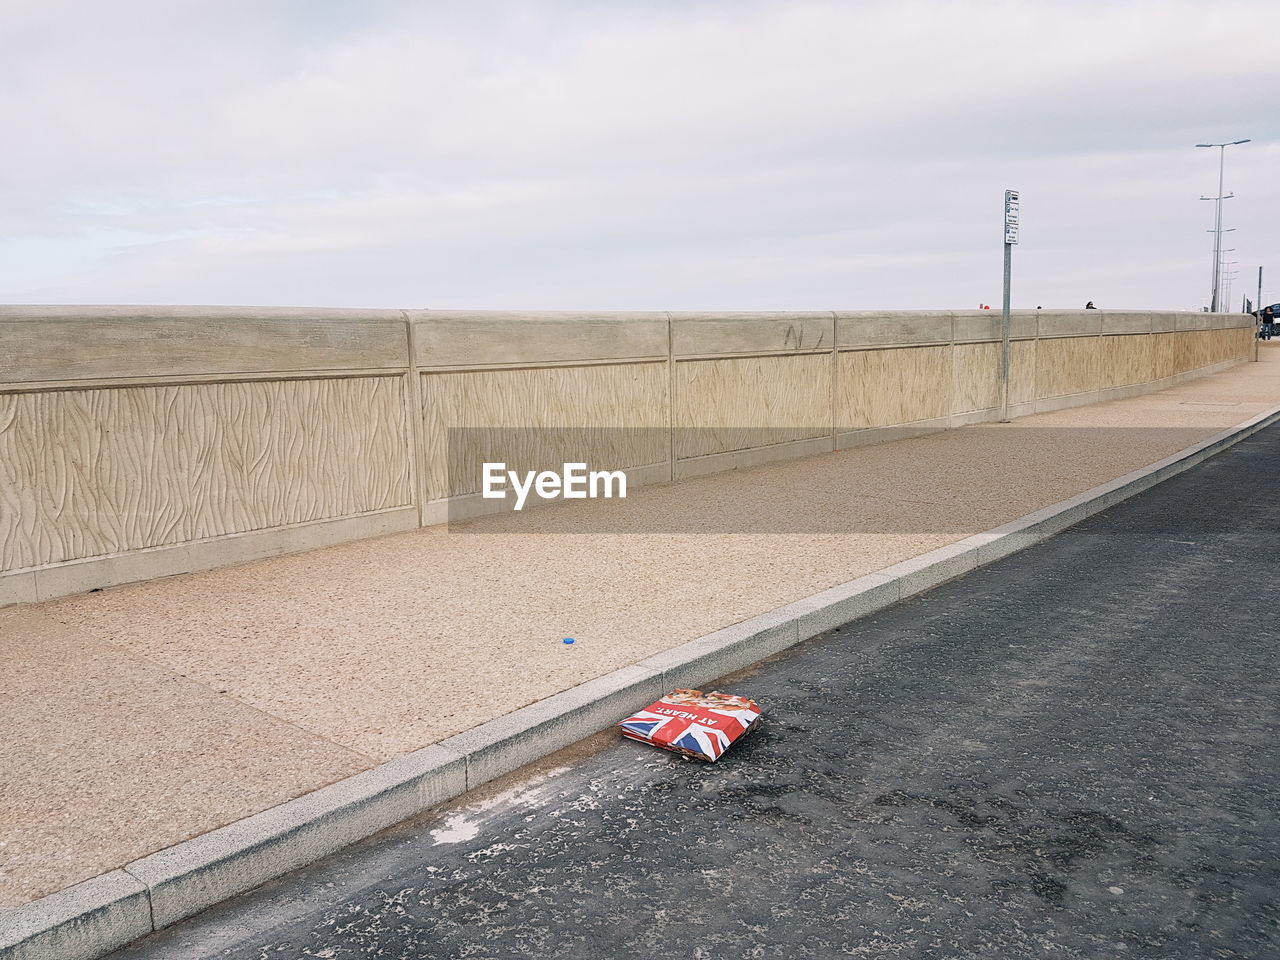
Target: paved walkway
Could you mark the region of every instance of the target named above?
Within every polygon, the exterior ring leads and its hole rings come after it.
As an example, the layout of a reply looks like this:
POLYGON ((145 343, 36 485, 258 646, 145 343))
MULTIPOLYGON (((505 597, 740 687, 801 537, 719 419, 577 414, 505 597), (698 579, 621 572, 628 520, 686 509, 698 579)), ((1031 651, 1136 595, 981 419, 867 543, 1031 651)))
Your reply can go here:
POLYGON ((1036 547, 828 634, 726 681, 766 707, 761 727, 713 766, 687 761, 606 733, 447 806, 137 942, 113 960, 259 960, 266 957, 377 957, 383 960, 727 958, 894 958, 920 960, 1272 959, 1280 955, 1280 651, 1271 608, 1254 575, 1274 562, 1280 500, 1256 494, 1280 472, 1280 423, 1191 470, 1036 547))
POLYGON ((1137 398, 639 490, 623 503, 575 503, 580 533, 556 532, 559 505, 524 514, 516 531, 511 517, 479 522, 464 532, 418 531, 0 612, 0 788, 0 905, 20 904, 311 790, 672 646, 998 524, 1138 468, 1280 403, 1279 344, 1262 349, 1263 362, 1137 398))

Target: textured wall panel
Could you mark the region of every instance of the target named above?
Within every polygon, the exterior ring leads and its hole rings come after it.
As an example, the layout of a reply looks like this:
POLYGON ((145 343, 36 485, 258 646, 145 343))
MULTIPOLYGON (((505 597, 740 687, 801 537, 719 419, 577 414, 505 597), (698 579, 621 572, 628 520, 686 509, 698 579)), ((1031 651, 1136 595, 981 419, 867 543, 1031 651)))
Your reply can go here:
POLYGON ((1217 333, 1210 330, 1189 330, 1176 333, 1175 370, 1180 373, 1193 370, 1213 362, 1213 342, 1217 333))
POLYGON ((1190 370, 1195 366, 1196 340, 1199 332, 1187 330, 1174 333, 1173 373, 1180 373, 1190 370))
POLYGON ((1172 376, 1176 371, 1177 342, 1178 334, 1174 333, 1158 333, 1152 335, 1153 345, 1153 379, 1162 379, 1172 376))
POLYGON ((1233 354, 1230 331, 1219 329, 1209 331, 1208 348, 1211 363, 1215 363, 1232 358, 1233 354))
POLYGON ((1231 358, 1252 358, 1255 347, 1255 331, 1252 327, 1224 331, 1229 335, 1230 353, 1231 358))
POLYGON ((947 416, 951 413, 952 349, 948 346, 926 347, 846 352, 839 355, 837 398, 837 426, 840 431, 907 423, 947 416))
POLYGON ((39 431, 39 394, 0 394, 0 571, 19 569, 35 565, 39 559, 40 515, 37 507, 39 431))
POLYGON ((1195 333, 1197 341, 1193 350, 1192 356, 1196 364, 1191 369, 1209 365, 1220 359, 1220 352, 1217 348, 1220 338, 1220 332, 1215 330, 1202 330, 1195 333))
MULTIPOLYGON (((1000 369, 1002 345, 998 343, 957 344, 954 348, 953 363, 953 413, 963 413, 997 407, 1001 399, 1000 369)), ((1011 343, 1011 364, 1013 355, 1011 343)))
POLYGON ((831 359, 829 354, 759 357, 677 362, 676 370, 676 428, 675 448, 677 459, 829 435, 831 430, 831 359))
POLYGON ((1114 335, 1103 338, 1100 353, 1100 387, 1104 389, 1147 382, 1154 379, 1155 357, 1155 345, 1150 335, 1114 335))
POLYGON ((1029 402, 1036 398, 1036 368, 1037 342, 1033 340, 1011 342, 1010 361, 1010 381, 1009 402, 1013 404, 1029 402))
POLYGON ((1235 359, 1247 358, 1252 359, 1254 332, 1252 328, 1237 328, 1218 329, 1212 332, 1211 349, 1214 363, 1235 359))
POLYGON ((669 460, 669 373, 665 362, 629 364, 437 373, 422 374, 424 439, 422 476, 427 501, 479 491, 479 463, 501 461, 519 470, 560 468, 563 462, 584 461, 594 469, 622 469, 669 460), (464 442, 456 438, 451 448, 447 431, 451 427, 470 428, 464 442), (450 451, 455 461, 450 471, 450 451))
POLYGON ((1209 349, 1212 358, 1211 362, 1215 363, 1234 358, 1238 354, 1234 349, 1232 330, 1217 329, 1212 331, 1209 341, 1209 349))
MULTIPOLYGON (((1001 401, 1000 379, 1001 343, 985 343, 957 344, 954 349, 953 362, 953 413, 960 414, 997 408, 1001 401)), ((1010 372, 1009 403, 1014 404, 1031 401, 1035 395, 1035 341, 1025 340, 1010 342, 1010 372)))
MULTIPOLYGON (((25 425, 32 413, 23 412, 6 429, 0 420, 0 448, 12 443, 35 453, 35 471, 23 466, 20 482, 35 484, 31 492, 19 492, 19 528, 33 528, 32 544, 24 549, 21 537, 5 536, 4 569, 91 557, 410 504, 401 377, 248 382, 50 392, 18 396, 19 409, 34 403, 35 428, 25 425)), ((6 535, 14 525, 5 520, 6 535)))
POLYGON ((1037 364, 1036 379, 1038 398, 1046 398, 1070 395, 1099 390, 1100 376, 1100 337, 1087 337, 1059 338, 1038 341, 1036 355, 1037 364))

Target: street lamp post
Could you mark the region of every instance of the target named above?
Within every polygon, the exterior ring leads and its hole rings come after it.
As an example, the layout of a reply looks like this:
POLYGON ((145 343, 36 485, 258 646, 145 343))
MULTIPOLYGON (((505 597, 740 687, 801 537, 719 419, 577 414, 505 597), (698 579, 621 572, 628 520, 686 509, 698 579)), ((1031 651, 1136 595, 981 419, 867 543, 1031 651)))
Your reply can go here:
POLYGON ((1220 171, 1218 195, 1213 198, 1201 197, 1205 200, 1215 199, 1215 241, 1213 259, 1213 270, 1210 312, 1217 312, 1220 305, 1220 293, 1221 271, 1220 267, 1222 222, 1222 201, 1227 198, 1223 193, 1225 147, 1229 145, 1238 145, 1251 141, 1247 138, 1235 141, 1219 143, 1202 143, 1195 145, 1200 148, 1215 147, 1220 148, 1220 171))
MULTIPOLYGON (((1236 250, 1233 248, 1221 248, 1221 235, 1230 232, 1235 232, 1235 228, 1220 228, 1205 230, 1215 235, 1215 250, 1218 256, 1214 270, 1213 283, 1213 291, 1216 295, 1221 289, 1221 270, 1222 262, 1221 258, 1225 253, 1236 250)), ((1217 297, 1216 301, 1212 299, 1210 305, 1207 309, 1211 312, 1218 310, 1217 300, 1223 301, 1220 305, 1225 306, 1225 297, 1217 297)), ((1228 199, 1234 196, 1229 194, 1221 199, 1228 199)), ((1215 199, 1202 197, 1201 200, 1215 199)))
POLYGON ((1232 252, 1236 252, 1236 248, 1221 248, 1220 267, 1222 271, 1220 305, 1223 311, 1229 312, 1231 308, 1231 301, 1230 297, 1232 284, 1235 274, 1230 268, 1240 261, 1228 261, 1224 258, 1232 252))
POLYGON ((1222 264, 1223 271, 1223 288, 1222 305, 1224 312, 1230 311, 1230 293, 1233 280, 1238 277, 1238 273, 1232 270, 1231 267, 1238 265, 1239 261, 1227 261, 1222 264))

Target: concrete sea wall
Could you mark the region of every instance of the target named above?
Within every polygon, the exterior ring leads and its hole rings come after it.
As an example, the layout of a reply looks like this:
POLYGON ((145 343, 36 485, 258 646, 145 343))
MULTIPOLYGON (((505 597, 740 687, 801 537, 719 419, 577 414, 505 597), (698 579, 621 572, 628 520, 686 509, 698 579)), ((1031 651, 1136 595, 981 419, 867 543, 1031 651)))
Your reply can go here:
MULTIPOLYGON (((31 601, 427 525, 494 505, 479 499, 476 461, 496 457, 527 466, 574 460, 627 471, 634 483, 663 481, 995 419, 999 405, 1000 319, 998 312, 554 313, 237 308, 0 307, 0 604, 31 601)), ((1252 319, 1234 314, 1089 311, 1014 313, 1009 402, 1013 416, 1160 389, 1180 379, 1214 372, 1252 355, 1252 319)))

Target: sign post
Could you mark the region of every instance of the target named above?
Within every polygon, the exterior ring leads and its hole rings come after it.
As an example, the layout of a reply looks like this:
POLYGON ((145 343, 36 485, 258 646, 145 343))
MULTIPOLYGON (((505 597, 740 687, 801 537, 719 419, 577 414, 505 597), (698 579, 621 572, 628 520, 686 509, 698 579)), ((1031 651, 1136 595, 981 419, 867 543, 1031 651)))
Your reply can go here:
POLYGON ((1001 386, 1000 423, 1009 422, 1010 338, 1011 334, 1010 304, 1011 286, 1011 256, 1012 246, 1018 242, 1020 205, 1019 191, 1007 189, 1004 194, 1004 254, 1002 322, 1001 386))
POLYGON ((1262 318, 1261 312, 1263 308, 1262 299, 1262 284, 1263 268, 1260 264, 1258 271, 1257 298, 1254 305, 1256 312, 1255 332, 1254 341, 1255 351, 1254 362, 1259 361, 1259 323, 1262 318))

